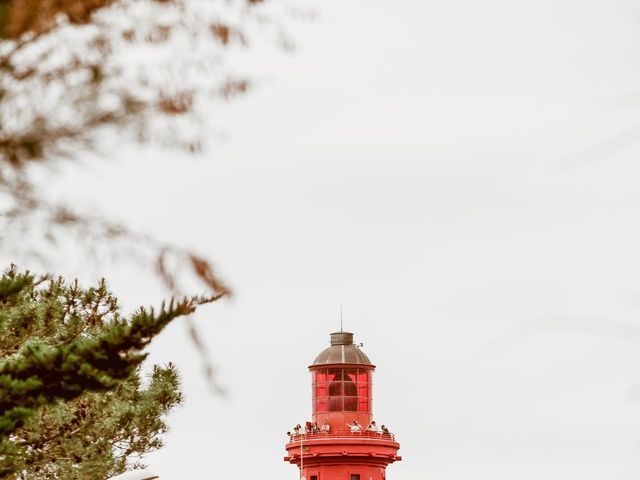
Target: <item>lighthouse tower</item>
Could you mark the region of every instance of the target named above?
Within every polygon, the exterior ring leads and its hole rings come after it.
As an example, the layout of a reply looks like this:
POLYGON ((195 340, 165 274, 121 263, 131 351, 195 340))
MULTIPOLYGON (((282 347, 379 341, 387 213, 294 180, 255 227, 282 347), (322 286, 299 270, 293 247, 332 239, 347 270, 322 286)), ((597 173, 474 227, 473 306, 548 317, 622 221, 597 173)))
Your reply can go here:
POLYGON ((300 470, 300 478, 307 480, 384 480, 387 465, 402 459, 397 454, 400 445, 395 440, 394 435, 381 425, 373 426, 372 393, 372 378, 375 367, 364 353, 353 342, 353 334, 346 332, 331 333, 331 345, 320 353, 309 367, 312 377, 312 420, 291 433, 289 442, 285 447, 288 453, 284 460, 298 466, 300 470))

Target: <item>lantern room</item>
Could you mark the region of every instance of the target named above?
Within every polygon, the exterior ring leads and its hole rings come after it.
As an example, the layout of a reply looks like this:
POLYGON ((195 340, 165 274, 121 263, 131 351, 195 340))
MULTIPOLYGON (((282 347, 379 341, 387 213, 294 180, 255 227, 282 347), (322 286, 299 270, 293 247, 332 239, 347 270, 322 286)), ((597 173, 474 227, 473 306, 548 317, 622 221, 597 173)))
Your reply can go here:
POLYGON ((309 367, 312 375, 312 413, 313 421, 320 425, 326 420, 338 430, 346 429, 351 422, 356 421, 362 425, 368 425, 372 419, 372 375, 375 367, 364 353, 353 342, 353 334, 348 332, 337 332, 331 334, 331 341, 330 346, 321 352, 309 367))

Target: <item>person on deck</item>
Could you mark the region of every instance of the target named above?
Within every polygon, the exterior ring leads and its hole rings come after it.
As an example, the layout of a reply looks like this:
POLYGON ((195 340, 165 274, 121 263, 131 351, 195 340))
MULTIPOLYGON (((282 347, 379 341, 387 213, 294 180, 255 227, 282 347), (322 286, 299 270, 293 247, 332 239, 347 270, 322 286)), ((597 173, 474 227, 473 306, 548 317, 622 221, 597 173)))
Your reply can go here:
POLYGON ((328 433, 330 430, 330 425, 327 419, 325 419, 322 426, 321 427, 321 432, 326 433, 328 433))
POLYGON ((354 420, 351 424, 346 424, 350 427, 350 431, 353 432, 360 432, 362 431, 362 427, 358 422, 354 420))

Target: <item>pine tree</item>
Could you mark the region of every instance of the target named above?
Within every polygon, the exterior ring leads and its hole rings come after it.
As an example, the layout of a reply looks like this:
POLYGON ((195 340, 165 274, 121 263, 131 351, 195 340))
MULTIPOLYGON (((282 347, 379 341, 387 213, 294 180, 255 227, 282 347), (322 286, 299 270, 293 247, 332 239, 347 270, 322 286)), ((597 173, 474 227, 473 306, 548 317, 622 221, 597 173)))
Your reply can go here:
POLYGON ((146 355, 143 350, 157 334, 176 318, 188 315, 200 305, 217 300, 220 296, 187 298, 164 305, 158 310, 140 308, 128 317, 122 315, 116 298, 110 293, 104 280, 95 287, 84 289, 75 281, 70 283, 61 278, 39 277, 18 271, 12 267, 0 277, 0 478, 23 479, 100 479, 140 466, 141 455, 162 447, 162 435, 166 430, 164 416, 182 400, 178 373, 173 365, 154 366, 146 379, 140 366, 146 355))

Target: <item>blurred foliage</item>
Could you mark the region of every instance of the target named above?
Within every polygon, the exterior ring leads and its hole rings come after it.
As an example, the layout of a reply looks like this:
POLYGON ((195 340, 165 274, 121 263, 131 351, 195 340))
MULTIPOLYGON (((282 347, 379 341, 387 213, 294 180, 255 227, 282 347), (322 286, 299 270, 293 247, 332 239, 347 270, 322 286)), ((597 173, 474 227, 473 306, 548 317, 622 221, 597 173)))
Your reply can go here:
POLYGON ((0 38, 18 38, 26 33, 41 33, 54 26, 57 15, 65 15, 72 23, 83 24, 89 22, 94 11, 109 5, 114 0, 3 0, 3 13, 0 22, 1 27, 0 38))
POLYGON ((121 315, 117 299, 110 293, 104 281, 89 289, 82 289, 76 281, 69 283, 61 278, 35 277, 11 268, 0 279, 0 477, 16 479, 62 479, 75 480, 104 478, 141 465, 140 456, 163 446, 161 435, 168 429, 162 418, 181 401, 178 373, 173 365, 155 366, 146 381, 138 368, 147 355, 142 351, 157 334, 176 318, 188 316, 200 305, 217 300, 220 296, 187 298, 164 305, 157 311, 141 308, 127 318, 121 315))
MULTIPOLYGON (((29 170, 30 164, 47 164, 86 156, 103 157, 113 146, 127 141, 164 144, 199 152, 210 133, 205 113, 213 98, 227 99, 249 90, 250 80, 228 72, 222 53, 234 45, 246 45, 248 37, 241 23, 258 21, 252 10, 259 2, 252 0, 227 1, 167 0, 2 0, 0 4, 0 141, 0 213, 4 231, 0 243, 7 249, 17 242, 8 233, 22 228, 18 243, 29 233, 28 237, 41 236, 45 241, 60 240, 53 237, 80 231, 82 241, 92 247, 96 242, 106 244, 115 238, 130 240, 128 248, 155 252, 149 262, 169 289, 179 290, 177 269, 182 267, 216 293, 229 291, 206 259, 186 249, 176 247, 133 233, 118 223, 88 216, 68 206, 55 205, 41 197, 29 170)), ((42 244, 34 240, 33 256, 42 255, 42 244)))
MULTIPOLYGON (((170 244, 143 232, 136 232, 116 221, 82 210, 80 206, 54 203, 42 193, 44 183, 33 175, 34 166, 50 167, 66 161, 110 159, 114 145, 152 144, 192 152, 202 151, 211 137, 211 105, 248 92, 252 80, 233 71, 226 54, 247 48, 252 28, 265 33, 276 44, 287 44, 284 31, 262 1, 252 0, 0 0, 0 248, 15 260, 25 259, 43 266, 63 254, 63 246, 73 245, 73 256, 82 255, 100 269, 100 262, 123 259, 154 272, 168 290, 178 295, 194 288, 194 280, 217 296, 231 293, 209 259, 183 246, 170 244)), ((192 323, 187 321, 192 338, 205 359, 204 345, 192 323)), ((208 360, 205 369, 211 376, 212 366, 208 360)), ((51 182, 50 174, 43 182, 51 182)))

